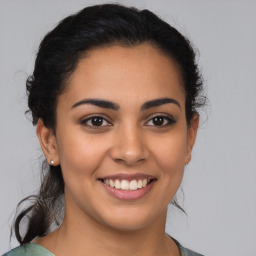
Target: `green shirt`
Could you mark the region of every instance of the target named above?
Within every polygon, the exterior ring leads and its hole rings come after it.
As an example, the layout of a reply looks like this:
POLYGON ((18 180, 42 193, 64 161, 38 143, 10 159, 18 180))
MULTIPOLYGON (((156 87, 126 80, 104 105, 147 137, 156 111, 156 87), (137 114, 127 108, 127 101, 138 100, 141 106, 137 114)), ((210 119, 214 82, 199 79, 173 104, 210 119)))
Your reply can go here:
MULTIPOLYGON (((21 246, 17 247, 3 255, 4 256, 53 256, 55 255, 43 247, 35 243, 28 243, 28 244, 21 246)), ((181 256, 203 256, 203 255, 196 253, 190 250, 185 248, 182 246, 176 241, 175 241, 177 244, 180 250, 181 256)))

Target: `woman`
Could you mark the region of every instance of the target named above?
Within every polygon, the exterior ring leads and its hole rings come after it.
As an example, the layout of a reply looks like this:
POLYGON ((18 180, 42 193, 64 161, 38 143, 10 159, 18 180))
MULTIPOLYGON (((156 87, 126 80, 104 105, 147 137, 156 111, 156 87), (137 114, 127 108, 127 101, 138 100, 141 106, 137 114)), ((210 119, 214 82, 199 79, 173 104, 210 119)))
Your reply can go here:
POLYGON ((66 18, 44 38, 40 45, 33 74, 27 81, 28 103, 33 119, 33 124, 37 126, 37 134, 46 159, 44 177, 38 196, 33 198, 33 203, 19 214, 15 222, 15 234, 21 246, 4 255, 54 255, 58 256, 75 255, 183 255, 200 255, 181 246, 176 240, 165 234, 165 226, 167 207, 170 202, 180 208, 175 199, 175 195, 181 183, 184 167, 191 159, 191 153, 196 137, 199 121, 198 108, 204 104, 201 97, 202 83, 195 60, 195 55, 189 41, 172 27, 147 10, 142 11, 113 4, 87 7, 76 14, 66 18), (20 224, 28 218, 27 229, 21 234, 20 224))

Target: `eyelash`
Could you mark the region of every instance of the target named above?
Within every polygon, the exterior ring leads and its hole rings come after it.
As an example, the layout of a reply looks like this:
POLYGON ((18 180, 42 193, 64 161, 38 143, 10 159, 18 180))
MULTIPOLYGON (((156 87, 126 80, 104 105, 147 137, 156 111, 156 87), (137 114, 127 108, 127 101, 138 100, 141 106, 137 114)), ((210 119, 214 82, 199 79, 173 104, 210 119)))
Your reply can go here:
POLYGON ((149 126, 161 127, 159 128, 169 126, 177 122, 172 117, 164 115, 156 115, 152 117, 151 117, 149 121, 147 123, 151 122, 155 122, 153 120, 156 118, 163 118, 163 120, 164 124, 162 125, 146 125, 149 126))
POLYGON ((93 115, 81 121, 81 124, 85 126, 89 127, 93 129, 98 129, 102 127, 109 126, 111 126, 111 123, 105 118, 101 115, 93 115), (88 122, 91 121, 91 123, 94 118, 99 118, 103 120, 103 122, 107 122, 107 125, 99 125, 101 126, 93 125, 88 125, 88 122))
MULTIPOLYGON (((81 124, 85 126, 89 127, 93 129, 100 129, 101 127, 110 126, 112 125, 108 120, 101 115, 93 115, 81 121, 81 124), (100 126, 94 125, 88 125, 89 120, 91 123, 93 119, 94 118, 98 118, 102 119, 103 124, 104 122, 108 123, 104 125, 98 125, 100 126)), ((153 122, 154 118, 163 118, 164 125, 150 125, 146 124, 146 126, 150 126, 161 127, 159 128, 169 126, 177 122, 171 117, 164 115, 156 115, 152 117, 151 117, 149 121, 148 121, 145 123, 153 122)))

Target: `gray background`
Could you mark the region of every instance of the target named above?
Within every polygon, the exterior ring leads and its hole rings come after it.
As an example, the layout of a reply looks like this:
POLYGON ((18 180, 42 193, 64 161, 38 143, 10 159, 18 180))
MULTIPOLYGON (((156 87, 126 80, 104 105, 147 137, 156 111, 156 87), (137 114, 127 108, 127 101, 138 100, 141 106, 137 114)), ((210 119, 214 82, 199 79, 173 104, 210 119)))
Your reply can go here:
MULTIPOLYGON (((184 206, 189 216, 186 217, 176 210, 170 209, 166 230, 186 246, 209 256, 256 256, 256 174, 255 170, 256 140, 256 70, 256 2, 247 0, 235 1, 205 1, 201 0, 165 1, 130 0, 118 2, 133 6, 151 9, 191 39, 200 52, 199 62, 204 76, 210 105, 202 114, 201 126, 193 153, 192 162, 186 169, 182 187, 185 195, 184 206)), ((25 78, 32 72, 35 55, 40 40, 60 19, 86 6, 107 1, 21 0, 0 0, 0 115, 1 119, 0 132, 0 206, 0 254, 17 245, 14 240, 9 244, 9 229, 16 205, 22 198, 35 192, 38 186, 40 167, 38 160, 42 154, 36 137, 34 128, 24 114, 26 109, 25 78)))

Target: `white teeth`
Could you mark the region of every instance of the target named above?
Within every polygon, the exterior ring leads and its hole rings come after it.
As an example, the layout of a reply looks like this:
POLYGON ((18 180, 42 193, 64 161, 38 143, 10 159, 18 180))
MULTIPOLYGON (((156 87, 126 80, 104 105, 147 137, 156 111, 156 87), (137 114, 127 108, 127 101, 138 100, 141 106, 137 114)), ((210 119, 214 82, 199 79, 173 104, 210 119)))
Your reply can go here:
POLYGON ((119 179, 113 180, 109 179, 106 179, 102 181, 107 185, 113 188, 124 190, 129 190, 133 191, 139 189, 140 189, 147 186, 150 180, 146 179, 132 180, 130 181, 126 180, 122 180, 120 181, 119 179))
POLYGON ((146 186, 148 182, 147 179, 143 179, 142 184, 143 188, 144 187, 146 186))
POLYGON ((132 190, 137 190, 138 186, 137 185, 137 181, 136 180, 132 180, 130 183, 129 189, 132 190))
POLYGON ((121 187, 120 181, 119 180, 115 180, 115 187, 116 189, 120 189, 121 187))
POLYGON ((111 187, 115 187, 115 184, 113 180, 110 180, 110 185, 111 187))
POLYGON ((121 183, 121 189, 124 190, 129 190, 129 181, 127 180, 122 180, 121 183))
POLYGON ((142 188, 142 180, 138 180, 137 185, 138 188, 142 188))

